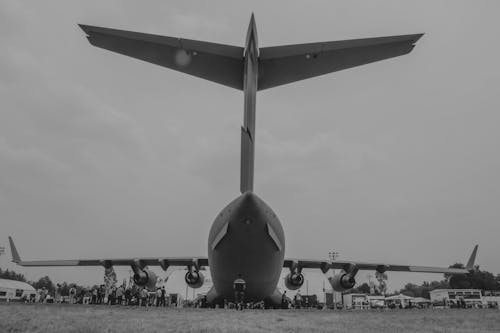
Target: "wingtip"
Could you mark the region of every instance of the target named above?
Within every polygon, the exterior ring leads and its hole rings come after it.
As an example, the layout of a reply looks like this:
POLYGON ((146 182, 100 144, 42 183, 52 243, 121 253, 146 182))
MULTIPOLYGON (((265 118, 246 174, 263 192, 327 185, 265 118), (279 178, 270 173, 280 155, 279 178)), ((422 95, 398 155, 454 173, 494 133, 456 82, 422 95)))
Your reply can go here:
POLYGON ((411 40, 412 44, 416 44, 424 35, 426 33, 419 33, 411 35, 411 40))
POLYGON ((417 41, 425 35, 425 33, 420 33, 416 34, 416 41, 417 41))
POLYGON ((87 36, 87 37, 90 36, 91 33, 94 28, 96 28, 96 27, 84 24, 78 24, 78 25, 84 32, 87 36))
POLYGON ((21 262, 21 260, 18 252, 16 248, 13 240, 11 236, 7 237, 9 238, 10 249, 11 249, 12 262, 16 263, 16 264, 21 262))

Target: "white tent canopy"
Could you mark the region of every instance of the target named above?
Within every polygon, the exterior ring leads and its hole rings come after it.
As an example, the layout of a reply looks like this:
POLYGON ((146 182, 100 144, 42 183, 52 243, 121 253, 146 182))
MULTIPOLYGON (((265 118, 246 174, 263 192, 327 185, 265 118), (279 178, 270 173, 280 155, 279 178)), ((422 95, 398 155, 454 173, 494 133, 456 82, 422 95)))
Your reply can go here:
POLYGON ((20 281, 5 279, 0 279, 0 288, 13 289, 20 289, 28 291, 36 291, 34 290, 36 289, 27 283, 20 281))
POLYGON ((6 279, 0 279, 0 300, 19 300, 24 297, 28 297, 35 294, 36 290, 32 286, 25 282, 6 279))

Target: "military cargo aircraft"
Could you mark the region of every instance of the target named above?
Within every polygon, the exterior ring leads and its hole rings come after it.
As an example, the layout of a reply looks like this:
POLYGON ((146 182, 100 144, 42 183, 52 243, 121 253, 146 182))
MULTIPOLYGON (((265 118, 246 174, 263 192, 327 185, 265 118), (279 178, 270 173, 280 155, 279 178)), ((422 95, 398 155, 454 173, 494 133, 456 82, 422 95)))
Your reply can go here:
POLYGON ((477 250, 476 245, 465 268, 431 267, 332 260, 309 260, 285 257, 285 235, 280 221, 271 208, 254 191, 254 158, 256 134, 255 127, 256 95, 258 91, 345 69, 407 54, 412 50, 422 34, 418 34, 301 44, 259 48, 255 20, 252 13, 244 47, 234 46, 84 25, 80 25, 92 45, 244 91, 244 117, 241 135, 240 195, 226 206, 218 215, 213 223, 208 238, 208 256, 193 257, 156 257, 144 258, 22 261, 13 242, 9 236, 13 262, 23 266, 103 266, 109 270, 114 266, 130 266, 134 273, 133 279, 137 285, 154 288, 158 277, 147 266, 160 266, 164 271, 170 266, 186 266, 185 282, 192 288, 200 288, 204 282, 202 268, 209 265, 213 286, 207 295, 207 301, 212 304, 226 301, 234 301, 238 294, 247 302, 264 301, 271 305, 280 304, 282 296, 277 286, 283 268, 290 270, 284 281, 287 289, 296 290, 304 283, 303 269, 319 269, 325 274, 331 269, 338 269, 338 273, 329 279, 334 290, 343 291, 354 287, 356 274, 359 270, 421 272, 432 273, 446 273, 458 276, 468 274, 473 268, 477 250))

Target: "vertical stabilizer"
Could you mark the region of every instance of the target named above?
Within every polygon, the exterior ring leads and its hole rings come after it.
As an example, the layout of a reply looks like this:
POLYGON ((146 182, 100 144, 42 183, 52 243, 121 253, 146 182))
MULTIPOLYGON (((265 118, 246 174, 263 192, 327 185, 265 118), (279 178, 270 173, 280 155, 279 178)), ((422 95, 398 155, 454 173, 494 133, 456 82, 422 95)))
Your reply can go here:
POLYGON ((255 151, 255 120, 256 98, 258 75, 258 54, 259 56, 257 33, 254 15, 252 14, 248 29, 244 54, 243 82, 244 98, 244 119, 241 134, 241 157, 240 180, 240 189, 241 193, 249 191, 253 191, 254 165, 255 151))
POLYGON ((470 271, 475 269, 474 268, 475 262, 478 248, 478 244, 477 246, 476 244, 469 258, 465 268, 470 271))
POLYGON ((21 259, 13 241, 13 239, 9 236, 10 249, 11 249, 12 262, 16 263, 20 263, 21 261, 21 259))

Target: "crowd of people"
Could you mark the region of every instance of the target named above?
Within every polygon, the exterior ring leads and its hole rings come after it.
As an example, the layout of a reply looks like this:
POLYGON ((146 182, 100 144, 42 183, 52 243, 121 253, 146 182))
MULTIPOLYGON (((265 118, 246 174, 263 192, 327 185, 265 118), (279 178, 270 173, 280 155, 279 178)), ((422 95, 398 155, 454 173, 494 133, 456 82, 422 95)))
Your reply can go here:
POLYGON ((121 285, 107 289, 104 284, 99 286, 95 286, 91 288, 77 288, 74 286, 70 287, 66 295, 63 295, 62 285, 57 284, 54 293, 50 293, 46 287, 38 289, 35 295, 30 299, 26 299, 27 302, 48 303, 90 304, 121 305, 154 306, 158 307, 173 306, 177 306, 177 300, 170 295, 166 293, 165 287, 159 287, 154 291, 149 291, 144 287, 132 286, 126 287, 121 285))

